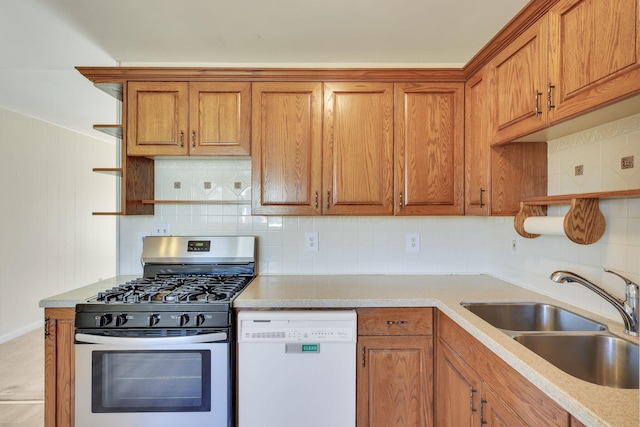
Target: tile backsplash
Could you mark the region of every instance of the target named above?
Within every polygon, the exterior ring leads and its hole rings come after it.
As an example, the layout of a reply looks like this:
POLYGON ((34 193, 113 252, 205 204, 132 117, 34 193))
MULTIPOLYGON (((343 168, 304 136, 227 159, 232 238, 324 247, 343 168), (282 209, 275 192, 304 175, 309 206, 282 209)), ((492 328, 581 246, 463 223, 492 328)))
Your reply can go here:
MULTIPOLYGON (((595 294, 571 284, 559 285, 549 281, 550 272, 561 268, 571 270, 592 279, 618 296, 622 296, 623 286, 613 276, 602 273, 603 266, 615 269, 635 280, 640 279, 640 199, 603 200, 600 205, 607 220, 607 228, 603 237, 593 245, 577 245, 562 237, 542 236, 536 239, 522 239, 514 230, 512 217, 326 217, 252 216, 250 204, 250 159, 171 160, 156 160, 156 199, 177 199, 237 201, 242 204, 156 204, 156 215, 151 217, 120 217, 120 274, 139 274, 142 236, 150 234, 155 223, 170 223, 171 234, 232 234, 255 235, 259 238, 259 274, 462 274, 487 273, 617 319, 617 313, 595 294), (304 232, 319 232, 319 252, 307 252, 304 248, 304 232), (421 250, 416 253, 406 252, 406 233, 419 233, 421 250), (510 246, 512 237, 519 240, 519 251, 514 255, 510 246), (181 188, 174 188, 177 181, 181 188)), ((640 163, 640 114, 549 142, 549 194, 559 194, 640 188, 640 164, 633 169, 619 170, 620 158, 632 156, 640 163), (574 168, 583 164, 584 175, 576 177, 574 168)))

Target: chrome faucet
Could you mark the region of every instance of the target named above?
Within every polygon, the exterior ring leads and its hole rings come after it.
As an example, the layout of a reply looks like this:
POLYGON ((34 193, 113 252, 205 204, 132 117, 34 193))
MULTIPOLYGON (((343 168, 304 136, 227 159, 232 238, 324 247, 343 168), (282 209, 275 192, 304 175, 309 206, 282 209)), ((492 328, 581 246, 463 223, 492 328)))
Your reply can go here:
POLYGON ((605 268, 604 271, 615 275, 624 280, 626 284, 625 299, 624 301, 617 298, 598 286, 592 283, 586 279, 574 273, 566 271, 555 271, 549 278, 557 283, 572 282, 578 283, 593 291, 614 306, 621 315, 623 319, 625 327, 625 333, 635 336, 639 335, 638 325, 639 309, 639 299, 640 293, 638 284, 637 284, 617 273, 605 268))

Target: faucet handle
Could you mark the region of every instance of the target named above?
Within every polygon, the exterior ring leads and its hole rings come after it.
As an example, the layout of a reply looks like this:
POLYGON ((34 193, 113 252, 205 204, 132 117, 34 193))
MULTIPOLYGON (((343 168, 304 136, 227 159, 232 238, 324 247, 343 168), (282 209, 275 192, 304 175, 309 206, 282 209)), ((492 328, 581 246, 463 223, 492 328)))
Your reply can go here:
POLYGON ((638 287, 638 285, 629 279, 614 271, 604 268, 604 271, 608 273, 610 273, 616 276, 617 276, 623 280, 624 280, 626 285, 634 285, 637 289, 638 287))

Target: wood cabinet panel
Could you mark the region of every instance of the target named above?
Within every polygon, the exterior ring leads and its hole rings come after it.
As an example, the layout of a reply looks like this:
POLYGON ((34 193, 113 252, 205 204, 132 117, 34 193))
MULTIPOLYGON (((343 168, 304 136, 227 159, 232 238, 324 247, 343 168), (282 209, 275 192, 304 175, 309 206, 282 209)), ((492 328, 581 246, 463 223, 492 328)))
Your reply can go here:
POLYGON ((358 335, 431 335, 433 332, 433 309, 429 308, 362 308, 358 310, 358 335))
POLYGON ((500 394, 492 389, 487 383, 483 383, 483 399, 481 402, 481 418, 487 427, 527 427, 527 424, 519 418, 515 412, 500 398, 500 394))
POLYGON ((330 215, 389 215, 393 213, 393 83, 324 83, 323 190, 326 202, 323 213, 330 215))
POLYGON ((432 416, 433 388, 433 338, 429 336, 403 336, 385 337, 381 336, 371 337, 367 336, 358 338, 358 353, 363 356, 357 372, 357 397, 358 427, 400 427, 429 426, 433 425, 432 416))
POLYGON ((321 137, 322 127, 322 84, 317 82, 307 83, 254 83, 252 91, 252 130, 253 134, 252 149, 252 214, 320 215, 322 211, 321 205, 322 143, 321 137))
POLYGON ((499 397, 522 421, 529 425, 565 427, 569 426, 569 414, 550 398, 538 389, 502 360, 441 312, 438 317, 438 331, 441 344, 449 346, 483 381, 483 385, 486 384, 495 391, 500 390, 499 397))
POLYGON ((517 142, 491 148, 491 214, 496 216, 501 215, 515 215, 519 210, 519 203, 524 198, 547 194, 547 142, 517 142))
POLYGON ((251 83, 246 82, 189 82, 189 135, 189 155, 246 155, 250 154, 251 83))
POLYGON ((131 156, 225 155, 248 155, 250 151, 250 82, 129 82, 127 89, 127 154, 131 156))
POLYGON ((489 84, 486 66, 467 81, 465 91, 465 215, 491 215, 491 154, 489 129, 490 119, 489 84))
POLYGON ((457 83, 423 84, 415 83, 396 83, 395 88, 395 158, 395 214, 400 215, 432 215, 436 214, 449 215, 462 214, 464 210, 463 201, 464 175, 464 85, 457 83))
POLYGON ((188 145, 185 145, 188 127, 188 84, 184 82, 129 82, 127 88, 127 155, 183 155, 187 153, 188 145))
POLYGON ((45 340, 45 370, 44 374, 45 386, 45 427, 74 427, 74 387, 75 375, 74 330, 75 308, 45 308, 46 331, 45 340))
POLYGON ((553 107, 549 108, 551 122, 559 121, 640 90, 640 8, 638 0, 612 0, 605 2, 594 0, 561 0, 549 11, 549 80, 553 107))
POLYGON ((547 109, 545 105, 544 93, 547 86, 547 21, 545 17, 528 29, 494 58, 490 64, 492 143, 493 145, 511 141, 516 138, 544 127, 547 123, 547 109))
POLYGON ((441 427, 470 427, 480 425, 480 419, 481 379, 465 362, 445 345, 437 345, 435 394, 436 404, 436 426, 441 427))

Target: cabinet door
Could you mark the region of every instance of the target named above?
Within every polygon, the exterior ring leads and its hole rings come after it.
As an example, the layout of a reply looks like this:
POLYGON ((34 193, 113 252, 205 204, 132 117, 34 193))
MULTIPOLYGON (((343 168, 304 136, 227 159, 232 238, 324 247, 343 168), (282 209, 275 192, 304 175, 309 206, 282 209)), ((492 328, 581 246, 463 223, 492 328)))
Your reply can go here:
POLYGON ((406 83, 397 83, 395 87, 395 136, 394 140, 395 164, 395 214, 400 215, 460 215, 464 213, 463 197, 464 181, 464 84, 458 83, 418 84, 406 83))
POLYGON ((490 202, 491 198, 490 173, 489 102, 489 86, 486 67, 466 82, 465 98, 465 215, 491 215, 490 202))
POLYGON ((357 427, 400 427, 433 426, 433 341, 431 336, 421 336, 363 337, 358 337, 359 360, 357 374, 357 427))
POLYGON ((480 425, 480 400, 481 384, 480 377, 441 341, 437 351, 437 359, 436 364, 437 368, 435 389, 436 403, 436 426, 441 427, 453 427, 476 426, 480 425))
POLYGON ((74 389, 75 371, 74 344, 74 326, 75 308, 46 308, 45 313, 46 324, 45 347, 45 414, 45 427, 74 427, 74 389))
POLYGON ((482 425, 489 427, 525 427, 527 426, 505 402, 500 399, 498 393, 491 389, 487 384, 483 384, 483 399, 481 403, 481 413, 482 425))
POLYGON ((557 121, 580 113, 640 90, 640 13, 638 0, 562 0, 549 11, 549 61, 550 83, 555 86, 552 90, 552 103, 555 107, 550 109, 550 121, 557 121))
POLYGON ((188 151, 188 82, 129 82, 127 86, 127 154, 131 156, 136 155, 185 155, 188 151))
POLYGON ((251 84, 247 82, 191 82, 189 86, 189 155, 250 155, 250 92, 251 84))
POLYGON ((322 121, 322 84, 313 82, 307 83, 254 83, 252 100, 252 214, 304 215, 321 215, 321 204, 322 143, 321 139, 322 121))
POLYGON ((324 87, 323 180, 323 213, 335 215, 391 215, 393 211, 393 83, 326 83, 324 87))
POLYGON ((544 96, 546 92, 547 82, 547 20, 544 16, 540 21, 532 26, 497 55, 490 64, 491 74, 490 78, 491 94, 491 112, 492 144, 510 142, 516 138, 546 126, 547 122, 547 110, 544 96))

